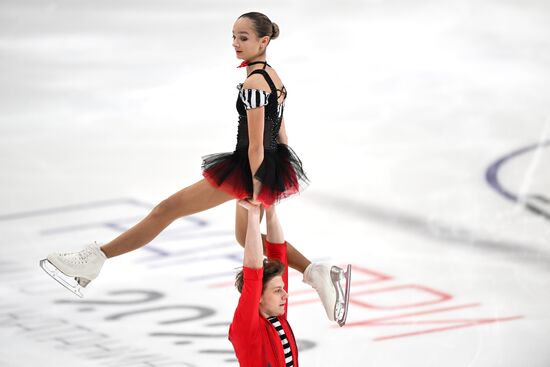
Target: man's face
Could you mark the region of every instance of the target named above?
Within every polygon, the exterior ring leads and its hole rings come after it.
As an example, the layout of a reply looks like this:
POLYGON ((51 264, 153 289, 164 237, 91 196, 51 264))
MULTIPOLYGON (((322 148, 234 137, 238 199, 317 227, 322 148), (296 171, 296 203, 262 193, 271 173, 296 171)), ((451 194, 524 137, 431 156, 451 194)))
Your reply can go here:
POLYGON ((288 297, 288 293, 284 289, 284 283, 281 275, 274 277, 267 283, 260 300, 260 311, 263 315, 267 317, 274 316, 278 316, 284 314, 284 307, 287 301, 288 297))

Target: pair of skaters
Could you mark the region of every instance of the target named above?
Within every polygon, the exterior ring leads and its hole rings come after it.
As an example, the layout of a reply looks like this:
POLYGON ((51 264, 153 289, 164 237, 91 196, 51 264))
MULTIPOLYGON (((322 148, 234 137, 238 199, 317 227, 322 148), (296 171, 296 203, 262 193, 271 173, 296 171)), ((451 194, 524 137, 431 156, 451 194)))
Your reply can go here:
POLYGON ((262 13, 252 12, 238 17, 233 28, 233 45, 237 58, 244 61, 239 67, 246 67, 247 77, 238 87, 237 109, 239 116, 236 148, 233 152, 213 154, 205 157, 202 165, 204 178, 192 185, 177 192, 161 202, 140 222, 104 246, 89 246, 81 251, 72 253, 53 253, 40 262, 41 267, 56 280, 77 295, 82 296, 81 289, 97 277, 105 261, 109 258, 138 249, 151 241, 176 219, 206 210, 236 198, 236 240, 245 248, 243 270, 237 277, 236 285, 241 295, 229 334, 241 366, 297 366, 297 350, 291 330, 286 319, 288 265, 304 274, 302 280, 317 291, 329 319, 342 326, 346 322, 351 268, 349 264, 346 271, 336 266, 311 262, 293 246, 285 241, 275 211, 274 203, 297 192, 308 180, 299 158, 289 146, 283 114, 287 91, 277 73, 266 61, 266 50, 271 40, 278 37, 280 28, 262 13), (268 227, 267 235, 260 234, 259 225, 264 208, 268 227), (263 262, 264 249, 270 261, 263 262), (280 339, 279 344, 273 342, 273 338, 280 339))

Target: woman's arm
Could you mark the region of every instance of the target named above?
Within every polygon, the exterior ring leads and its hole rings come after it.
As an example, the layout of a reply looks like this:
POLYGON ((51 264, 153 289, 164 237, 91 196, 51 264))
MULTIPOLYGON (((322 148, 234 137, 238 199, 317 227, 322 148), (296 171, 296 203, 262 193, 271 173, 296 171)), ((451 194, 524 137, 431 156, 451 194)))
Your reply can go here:
MULTIPOLYGON (((264 148, 263 144, 264 134, 264 119, 265 107, 260 107, 247 109, 248 133, 249 142, 248 155, 253 183, 253 195, 252 199, 254 202, 261 189, 261 182, 254 177, 264 158, 264 148)), ((243 85, 243 89, 254 89, 263 91, 269 93, 269 87, 263 76, 256 74, 246 79, 243 85)))
POLYGON ((264 107, 247 110, 248 130, 249 140, 248 155, 253 183, 253 195, 252 199, 254 202, 261 189, 261 182, 255 178, 255 174, 263 161, 264 157, 263 134, 264 136, 264 107))

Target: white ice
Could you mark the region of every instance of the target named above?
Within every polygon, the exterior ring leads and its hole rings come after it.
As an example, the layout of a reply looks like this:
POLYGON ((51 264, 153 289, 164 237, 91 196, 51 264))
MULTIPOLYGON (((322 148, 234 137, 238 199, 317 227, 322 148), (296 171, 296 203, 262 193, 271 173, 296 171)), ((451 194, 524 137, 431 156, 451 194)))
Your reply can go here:
POLYGON ((550 144, 550 4, 544 0, 336 1, 159 1, 2 0, 0 10, 0 367, 47 366, 237 366, 226 333, 239 294, 230 285, 242 253, 233 236, 234 203, 176 221, 146 248, 108 261, 100 277, 87 287, 83 301, 73 296, 39 270, 38 261, 53 251, 75 251, 94 241, 105 243, 140 219, 160 200, 201 178, 201 155, 233 150, 236 135, 235 86, 245 78, 231 47, 231 28, 237 16, 252 9, 264 12, 280 25, 281 36, 270 45, 268 60, 280 73, 289 92, 285 116, 291 146, 298 152, 313 183, 303 194, 280 204, 279 211, 287 239, 311 259, 354 266, 352 296, 347 327, 339 328, 327 321, 321 305, 295 271, 291 276, 289 320, 300 343, 301 366, 514 367, 547 367, 550 363, 550 144))

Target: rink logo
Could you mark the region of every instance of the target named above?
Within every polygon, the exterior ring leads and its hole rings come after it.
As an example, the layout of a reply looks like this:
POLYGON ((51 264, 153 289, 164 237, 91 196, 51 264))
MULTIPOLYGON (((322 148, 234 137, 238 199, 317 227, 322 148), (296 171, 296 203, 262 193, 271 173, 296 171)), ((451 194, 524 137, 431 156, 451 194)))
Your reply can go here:
POLYGON ((542 154, 544 149, 550 149, 550 140, 545 140, 529 146, 523 147, 507 154, 499 158, 486 169, 485 178, 490 187, 491 187, 503 197, 521 205, 534 214, 550 220, 550 199, 548 196, 548 187, 544 175, 548 171, 545 171, 540 163, 542 154), (514 161, 520 161, 523 159, 527 168, 524 169, 531 174, 526 180, 520 182, 524 183, 529 181, 530 185, 529 190, 534 190, 534 192, 527 192, 525 188, 519 187, 512 189, 508 189, 505 187, 514 187, 514 182, 501 182, 499 172, 508 164, 514 161), (541 167, 537 170, 533 169, 538 166, 541 167), (533 156, 530 159, 529 155, 533 156))

